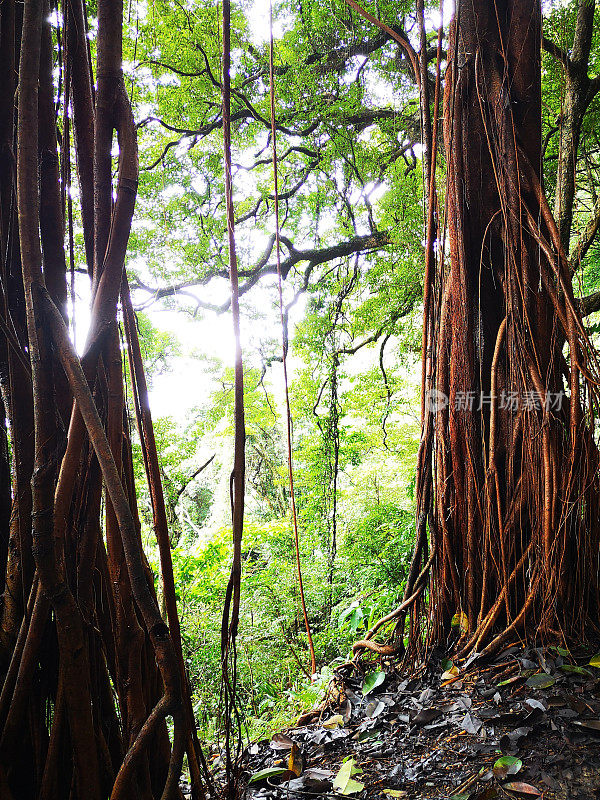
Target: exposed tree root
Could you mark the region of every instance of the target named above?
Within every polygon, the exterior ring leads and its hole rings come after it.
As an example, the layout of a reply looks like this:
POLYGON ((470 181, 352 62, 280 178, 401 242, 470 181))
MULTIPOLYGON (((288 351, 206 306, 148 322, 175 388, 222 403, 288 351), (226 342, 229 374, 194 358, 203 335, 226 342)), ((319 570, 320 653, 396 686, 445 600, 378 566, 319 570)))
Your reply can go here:
MULTIPOLYGON (((60 160, 58 155, 51 8, 42 0, 26 0, 22 15, 15 0, 0 3, 0 48, 4 78, 0 88, 1 158, 8 157, 12 168, 0 170, 0 281, 2 285, 0 365, 2 396, 14 457, 11 492, 14 499, 7 549, 1 554, 5 596, 0 617, 0 667, 3 677, 0 699, 0 795, 45 800, 68 800, 73 797, 147 800, 180 798, 178 783, 186 741, 195 799, 202 798, 207 773, 197 744, 181 653, 170 563, 163 550, 167 533, 160 517, 161 489, 155 462, 147 472, 157 520, 172 637, 159 612, 152 575, 141 544, 117 324, 117 306, 136 195, 138 170, 136 131, 122 75, 122 2, 99 0, 97 8, 97 89, 94 97, 87 31, 87 10, 82 0, 67 3, 58 19, 61 106, 64 110, 60 160), (70 185, 70 126, 74 133, 86 257, 93 295, 89 336, 82 360, 75 354, 66 326, 65 207, 72 208, 62 195, 70 185), (119 144, 118 173, 113 195, 113 136, 119 144), (165 722, 166 714, 174 717, 175 737, 171 748, 165 722), (104 530, 101 519, 103 492, 107 503, 104 530), (18 109, 14 107, 18 69, 18 109), (17 142, 15 173, 13 144, 17 142)), ((151 421, 142 406, 145 384, 139 349, 133 365, 139 423, 151 459, 151 421)), ((72 216, 69 210, 69 241, 73 243, 72 216)))

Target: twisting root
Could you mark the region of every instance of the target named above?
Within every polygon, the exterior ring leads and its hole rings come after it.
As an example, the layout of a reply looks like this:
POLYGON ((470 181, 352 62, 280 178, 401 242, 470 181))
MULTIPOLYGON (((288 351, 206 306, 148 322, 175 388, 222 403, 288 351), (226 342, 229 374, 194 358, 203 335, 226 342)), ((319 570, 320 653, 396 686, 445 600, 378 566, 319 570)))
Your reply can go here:
MULTIPOLYGON (((427 282, 423 346, 423 392, 435 388, 447 404, 424 416, 418 466, 416 563, 420 563, 428 538, 438 548, 430 570, 428 606, 415 604, 408 637, 412 662, 434 647, 449 648, 461 658, 477 650, 486 656, 519 637, 555 637, 558 630, 579 638, 595 624, 600 586, 597 553, 600 546, 600 486, 594 415, 599 404, 600 362, 588 338, 574 296, 569 265, 539 175, 541 101, 538 60, 541 20, 540 3, 527 4, 527 25, 523 24, 523 4, 514 2, 495 14, 484 4, 461 3, 451 28, 444 100, 444 128, 447 162, 445 224, 450 245, 449 264, 438 260, 436 273, 427 282), (452 631, 452 618, 460 614, 460 634, 452 631), (517 118, 512 111, 527 105, 528 113, 517 118), (506 70, 500 71, 495 53, 502 54, 506 70)), ((367 649, 368 635, 354 650, 367 649)), ((438 228, 434 238, 445 241, 438 228)))
POLYGON ((436 551, 434 547, 429 558, 414 584, 416 588, 410 596, 406 599, 394 610, 378 620, 366 634, 364 638, 354 643, 352 649, 355 656, 359 655, 362 650, 367 649, 382 655, 391 655, 404 650, 404 645, 402 640, 396 645, 383 645, 370 641, 375 634, 381 627, 399 617, 409 609, 419 598, 422 594, 426 585, 426 579, 434 559, 436 551), (391 648, 390 652, 386 652, 386 648, 391 648))

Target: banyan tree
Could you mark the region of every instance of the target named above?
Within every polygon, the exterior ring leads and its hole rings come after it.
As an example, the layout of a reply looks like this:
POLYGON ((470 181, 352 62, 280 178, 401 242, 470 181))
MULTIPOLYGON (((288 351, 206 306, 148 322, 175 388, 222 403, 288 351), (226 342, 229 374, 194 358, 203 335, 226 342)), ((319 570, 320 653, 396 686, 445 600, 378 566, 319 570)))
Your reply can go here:
MULTIPOLYGON (((137 328, 124 266, 138 183, 137 135, 122 70, 122 0, 97 0, 95 37, 88 36, 91 16, 84 0, 65 0, 60 10, 44 0, 0 0, 0 592, 0 797, 89 800, 175 798, 185 754, 196 798, 210 782, 196 735, 181 645, 166 515, 137 328), (134 479, 131 423, 125 400, 125 372, 129 379, 158 543, 166 620, 161 616, 152 573, 143 550, 134 479), (69 284, 74 285, 76 262, 85 262, 91 293, 91 323, 81 356, 70 337, 69 284), (83 254, 76 254, 73 215, 82 218, 83 254)), ((583 117, 600 89, 600 80, 587 75, 596 3, 578 0, 574 43, 569 53, 543 38, 541 0, 458 0, 444 55, 440 30, 433 76, 422 0, 416 0, 420 47, 349 0, 345 2, 405 51, 421 95, 425 186, 428 203, 424 293, 422 432, 417 481, 417 540, 403 604, 369 632, 358 648, 393 654, 401 645, 373 645, 372 636, 383 623, 408 618, 410 654, 421 657, 433 647, 488 654, 523 637, 572 641, 597 633, 599 607, 600 487, 596 421, 600 367, 582 320, 600 305, 598 296, 577 300, 572 277, 600 227, 600 204, 574 248, 571 239, 578 149, 583 117), (543 181, 541 46, 562 64, 565 85, 554 209, 549 205, 543 181), (435 167, 444 161, 444 186, 435 167)), ((236 426, 233 489, 234 564, 226 598, 222 641, 228 778, 233 775, 239 740, 235 708, 235 637, 239 612, 244 469, 243 380, 238 336, 236 355, 236 426)), ((223 118, 230 263, 234 313, 237 307, 229 100, 229 2, 224 2, 223 118)))
POLYGON ((195 796, 201 796, 203 761, 196 737, 183 662, 164 505, 139 343, 124 267, 138 181, 136 130, 122 72, 122 2, 102 0, 97 4, 97 28, 92 57, 85 0, 67 0, 59 10, 42 0, 2 0, 0 7, 0 369, 2 442, 0 460, 0 576, 3 602, 0 611, 0 795, 4 798, 178 798, 182 760, 186 752, 195 796), (127 352, 133 397, 159 546, 168 628, 160 613, 151 572, 142 547, 133 473, 130 421, 124 402, 123 352, 127 352), (81 359, 75 352, 68 330, 67 296, 74 269, 73 202, 80 204, 86 264, 92 293, 91 324, 81 359), (121 348, 116 316, 120 304, 127 348, 121 348), (166 718, 174 724, 171 744, 166 718))
POLYGON ((423 363, 423 435, 419 457, 418 540, 409 583, 411 645, 419 652, 432 645, 462 653, 492 654, 501 647, 523 640, 580 642, 597 634, 599 605, 600 485, 597 440, 598 361, 581 319, 593 306, 593 299, 576 300, 572 277, 597 230, 597 212, 570 253, 577 155, 583 118, 600 87, 587 75, 596 4, 587 0, 578 3, 574 39, 570 53, 542 37, 542 12, 540 0, 494 0, 483 3, 459 0, 450 30, 443 100, 443 151, 446 167, 445 189, 436 207, 435 156, 431 158, 423 363), (562 64, 564 84, 563 109, 555 130, 562 126, 554 210, 549 206, 543 180, 541 69, 542 45, 562 64), (428 588, 428 606, 424 608, 424 588, 428 588))

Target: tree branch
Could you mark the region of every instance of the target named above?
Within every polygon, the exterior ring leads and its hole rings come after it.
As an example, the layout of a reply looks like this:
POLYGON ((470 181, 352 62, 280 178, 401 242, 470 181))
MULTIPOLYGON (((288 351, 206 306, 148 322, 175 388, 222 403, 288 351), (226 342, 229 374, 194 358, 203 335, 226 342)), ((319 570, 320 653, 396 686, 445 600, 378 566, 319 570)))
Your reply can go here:
POLYGON ((599 75, 589 80, 587 95, 586 98, 586 108, 590 104, 598 92, 600 92, 600 75, 599 75))
POLYGON ((587 316, 595 312, 600 311, 600 292, 596 292, 579 299, 578 302, 581 315, 583 317, 587 316))
POLYGON ((186 489, 193 480, 203 471, 210 465, 216 456, 214 453, 210 458, 192 473, 180 487, 177 491, 176 496, 176 502, 178 502, 181 496, 186 489))
POLYGON ((346 0, 346 3, 354 10, 370 22, 378 27, 396 42, 400 45, 410 62, 413 72, 414 78, 418 85, 420 82, 420 75, 417 60, 417 55, 404 31, 398 31, 375 17, 371 14, 354 0, 346 0))
MULTIPOLYGON (((304 275, 306 279, 315 267, 329 261, 383 248, 391 244, 392 240, 387 232, 377 232, 372 234, 357 236, 347 241, 321 249, 297 250, 286 236, 281 236, 281 242, 288 248, 289 256, 281 262, 281 275, 284 280, 294 266, 302 262, 309 262, 304 275)), ((227 300, 220 306, 206 303, 200 300, 187 290, 205 285, 215 278, 228 279, 228 272, 224 268, 210 271, 200 279, 187 280, 170 286, 153 288, 136 279, 131 288, 146 291, 151 297, 141 305, 145 308, 155 301, 181 294, 185 294, 192 297, 198 308, 204 308, 221 314, 228 310, 231 301, 227 300)), ((266 263, 273 248, 273 237, 270 237, 265 253, 254 267, 248 270, 240 270, 238 275, 247 279, 240 286, 239 291, 240 295, 244 294, 266 275, 277 274, 277 265, 266 263)))
POLYGON ((174 66, 161 61, 159 60, 148 59, 140 61, 136 66, 136 69, 146 64, 149 64, 154 66, 158 66, 173 72, 178 75, 184 77, 199 77, 205 72, 204 70, 192 72, 186 72, 174 66))
POLYGON ((578 268, 593 242, 600 228, 600 197, 596 201, 590 217, 584 231, 581 235, 574 249, 573 254, 570 260, 570 264, 571 272, 574 273, 578 268))
POLYGON ((579 0, 577 14, 573 44, 571 55, 571 62, 574 67, 587 73, 589 62, 594 25, 595 0, 579 0))
POLYGON ((410 298, 402 308, 391 313, 388 319, 371 335, 362 340, 353 347, 340 348, 337 352, 340 355, 353 355, 361 349, 369 344, 377 342, 385 332, 386 340, 391 336, 393 327, 397 321, 408 313, 413 306, 416 296, 410 298))
POLYGON ((545 36, 542 39, 542 48, 557 60, 562 63, 565 68, 569 71, 574 67, 567 52, 549 38, 545 36))

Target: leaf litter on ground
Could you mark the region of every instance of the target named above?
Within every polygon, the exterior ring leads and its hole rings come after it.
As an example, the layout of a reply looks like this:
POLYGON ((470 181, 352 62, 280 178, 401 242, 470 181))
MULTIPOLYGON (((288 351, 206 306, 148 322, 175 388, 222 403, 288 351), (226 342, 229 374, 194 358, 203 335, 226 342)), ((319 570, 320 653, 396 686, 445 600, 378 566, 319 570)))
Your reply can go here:
POLYGON ((282 798, 289 793, 289 800, 306 800, 307 795, 349 796, 358 800, 382 800, 386 797, 426 800, 516 798, 554 800, 587 800, 600 795, 600 756, 597 746, 600 729, 600 677, 590 656, 566 651, 512 648, 499 655, 493 663, 473 660, 469 669, 459 663, 461 680, 440 687, 440 672, 453 668, 454 664, 431 663, 417 675, 405 676, 378 668, 359 678, 347 671, 339 674, 329 695, 311 722, 252 745, 245 753, 249 798, 282 798), (289 762, 295 744, 303 761, 303 771, 296 777, 289 762), (571 670, 562 666, 581 667, 584 663, 587 668, 571 670))

